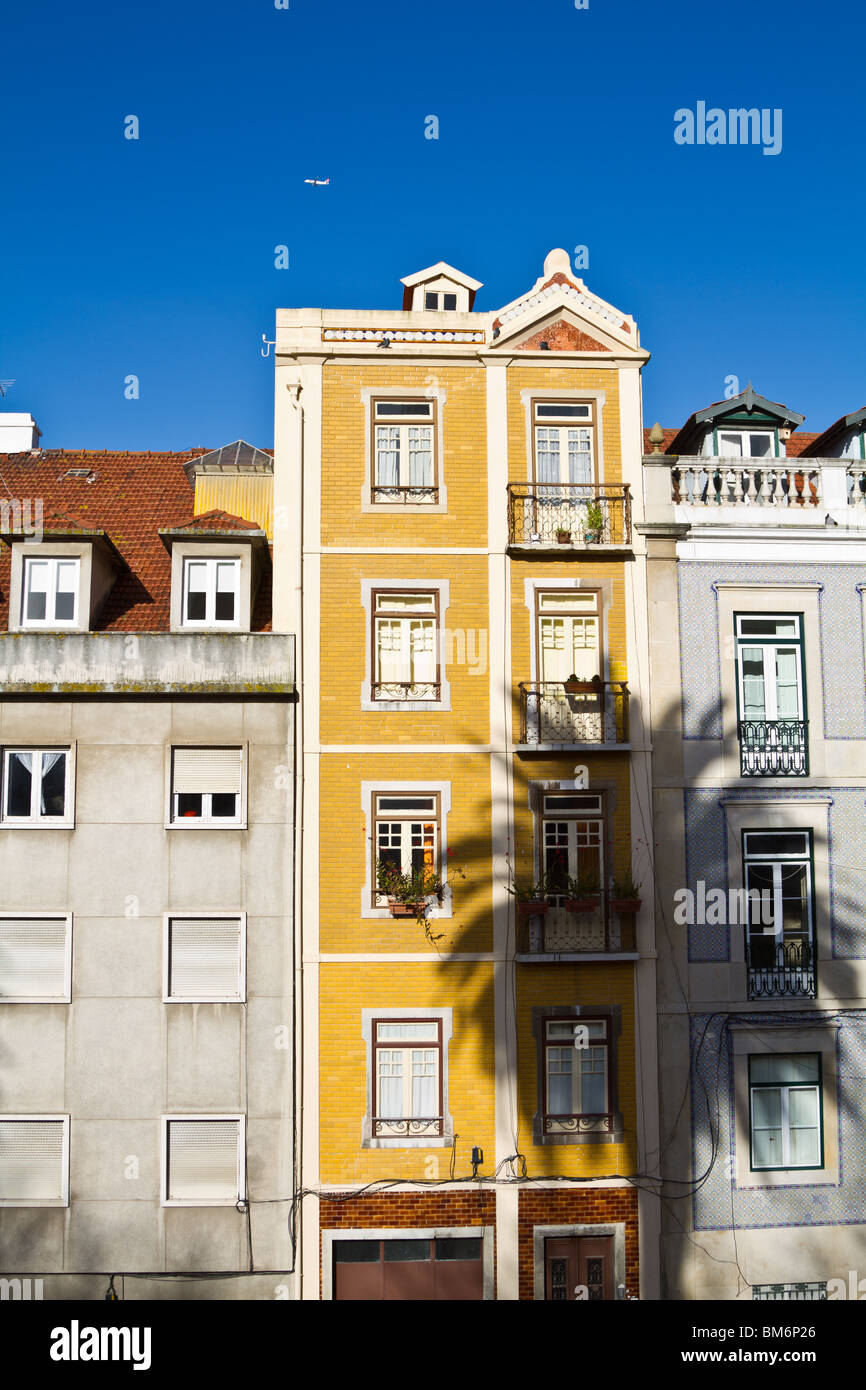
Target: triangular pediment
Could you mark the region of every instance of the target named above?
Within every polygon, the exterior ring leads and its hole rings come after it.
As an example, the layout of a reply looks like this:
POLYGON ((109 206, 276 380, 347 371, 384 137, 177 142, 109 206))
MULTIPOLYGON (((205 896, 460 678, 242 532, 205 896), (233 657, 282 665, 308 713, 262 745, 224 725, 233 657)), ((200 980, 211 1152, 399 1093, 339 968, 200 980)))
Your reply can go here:
POLYGON ((585 352, 608 352, 609 347, 576 325, 560 317, 548 325, 539 329, 528 337, 510 345, 513 351, 585 352))

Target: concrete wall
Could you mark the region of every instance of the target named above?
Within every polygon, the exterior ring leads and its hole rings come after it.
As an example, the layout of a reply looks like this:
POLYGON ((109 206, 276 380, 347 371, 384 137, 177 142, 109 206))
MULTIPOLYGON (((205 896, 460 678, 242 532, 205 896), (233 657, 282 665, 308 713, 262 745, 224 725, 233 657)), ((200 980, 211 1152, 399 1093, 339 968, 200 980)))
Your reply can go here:
MULTIPOLYGON (((70 829, 0 828, 0 909, 73 913, 72 1003, 0 1005, 0 1113, 70 1114, 70 1200, 67 1208, 5 1208, 0 1266, 5 1273, 45 1275, 45 1297, 103 1297, 106 1273, 205 1271, 287 1270, 290 1264, 287 1224, 293 1177, 292 1056, 292 962, 293 704, 281 699, 60 698, 4 700, 0 705, 0 745, 76 745, 75 825, 70 829), (162 1207, 160 1200, 160 1115, 185 1112, 246 1114, 248 1215, 230 1207, 162 1207), (163 914, 172 911, 247 913, 247 1002, 243 1003, 162 1003, 163 914), (174 744, 211 742, 248 748, 248 829, 166 830, 166 750, 174 744)), ((126 1297, 285 1297, 289 1279, 269 1275, 203 1284, 126 1280, 126 1297)))

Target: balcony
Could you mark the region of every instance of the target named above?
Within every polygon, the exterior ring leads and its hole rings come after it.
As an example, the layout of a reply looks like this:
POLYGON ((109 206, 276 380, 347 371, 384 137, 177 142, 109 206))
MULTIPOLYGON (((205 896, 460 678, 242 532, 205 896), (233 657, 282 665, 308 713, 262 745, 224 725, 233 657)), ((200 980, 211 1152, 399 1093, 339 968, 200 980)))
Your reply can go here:
POLYGON ((597 485, 593 484, 529 483, 508 485, 509 548, 532 552, 552 552, 567 555, 579 552, 629 549, 631 545, 631 498, 628 484, 597 485))
POLYGON ((539 749, 576 748, 585 745, 626 745, 629 739, 629 694, 626 682, 594 681, 520 683, 521 715, 520 745, 539 749))
POLYGON ((740 751, 740 777, 791 777, 808 775, 808 720, 767 721, 763 720, 742 720, 737 722, 740 751))
POLYGON ((716 458, 701 456, 649 454, 643 458, 644 520, 650 526, 675 522, 693 525, 805 528, 833 525, 849 531, 862 532, 866 527, 866 462, 847 459, 809 458, 716 458))
POLYGON ((578 955, 603 957, 611 955, 632 954, 636 951, 635 912, 619 912, 603 899, 590 911, 574 912, 562 905, 563 899, 552 898, 546 912, 523 918, 518 924, 518 956, 523 958, 578 955))
POLYGON ((746 949, 748 992, 748 999, 796 997, 814 998, 816 994, 815 954, 811 941, 802 937, 778 943, 773 936, 764 940, 759 936, 749 936, 746 949))
POLYGON ((708 507, 723 506, 747 506, 809 509, 822 505, 822 474, 812 460, 804 460, 801 468, 792 461, 690 459, 681 459, 671 470, 672 501, 677 504, 708 507))

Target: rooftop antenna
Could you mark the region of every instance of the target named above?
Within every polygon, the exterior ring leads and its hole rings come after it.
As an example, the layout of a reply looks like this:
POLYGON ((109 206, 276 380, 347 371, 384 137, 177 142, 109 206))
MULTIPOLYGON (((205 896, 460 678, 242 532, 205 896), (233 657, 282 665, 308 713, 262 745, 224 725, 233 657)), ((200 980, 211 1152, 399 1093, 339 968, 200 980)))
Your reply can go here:
POLYGON ((9 388, 15 384, 15 379, 0 379, 0 397, 5 397, 9 388))

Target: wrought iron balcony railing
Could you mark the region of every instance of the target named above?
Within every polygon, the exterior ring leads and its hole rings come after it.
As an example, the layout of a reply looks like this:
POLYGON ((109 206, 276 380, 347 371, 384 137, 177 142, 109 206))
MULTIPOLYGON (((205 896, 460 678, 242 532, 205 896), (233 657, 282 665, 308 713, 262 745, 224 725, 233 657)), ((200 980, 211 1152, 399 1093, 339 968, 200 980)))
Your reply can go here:
POLYGON ((631 544, 631 498, 628 484, 592 484, 529 483, 508 485, 509 545, 528 548, 567 551, 596 545, 626 547, 631 544))
POLYGON ((615 1128, 615 1116, 612 1112, 607 1114, 543 1115, 543 1134, 570 1134, 598 1132, 611 1133, 615 1128))
POLYGON ((387 504, 436 504, 439 500, 439 487, 428 486, 394 485, 374 485, 372 489, 372 503, 387 504))
POLYGON ((740 750, 741 777, 787 777, 808 775, 808 720, 742 720, 737 723, 740 750))
POLYGON ((403 1137, 434 1136, 441 1135, 443 1131, 443 1124, 442 1117, 432 1117, 428 1118, 373 1118, 373 1131, 374 1137, 403 1137))
POLYGON ((440 683, 423 682, 393 681, 391 682, 372 682, 372 699, 380 701, 429 701, 434 702, 440 699, 440 683))
POLYGON ((815 954, 811 942, 804 937, 779 943, 773 936, 765 941, 758 937, 752 936, 747 938, 746 958, 747 964, 748 998, 798 997, 815 998, 816 992, 815 954))
POLYGON ((566 898, 558 897, 549 898, 546 912, 522 919, 518 926, 518 953, 525 955, 592 954, 599 955, 635 952, 635 913, 617 912, 602 895, 589 911, 574 912, 565 906, 566 898))
POLYGON ((621 744, 629 742, 628 689, 626 682, 604 682, 593 680, 574 683, 548 682, 520 683, 521 713, 521 745, 573 746, 586 743, 597 744, 621 744))

